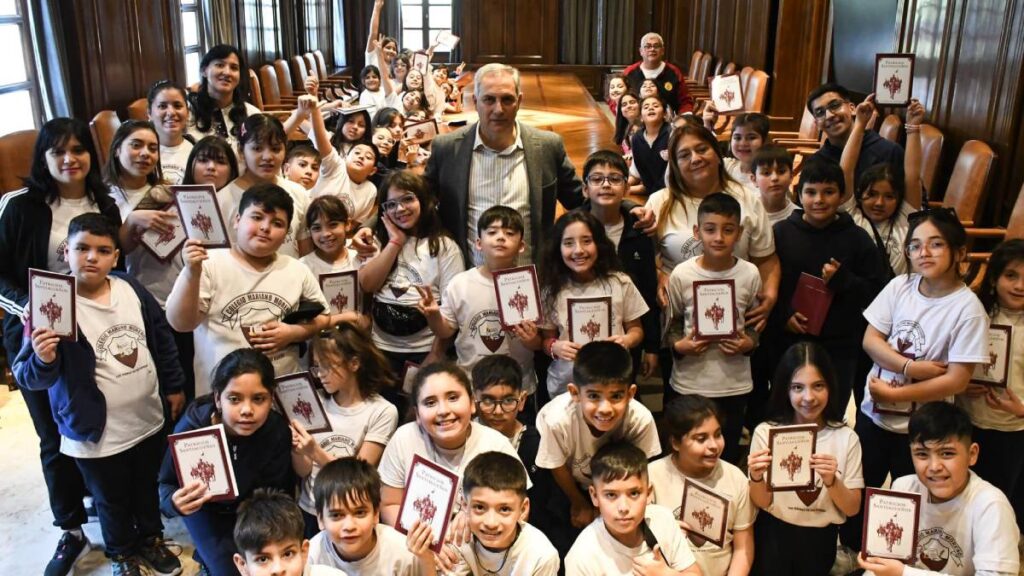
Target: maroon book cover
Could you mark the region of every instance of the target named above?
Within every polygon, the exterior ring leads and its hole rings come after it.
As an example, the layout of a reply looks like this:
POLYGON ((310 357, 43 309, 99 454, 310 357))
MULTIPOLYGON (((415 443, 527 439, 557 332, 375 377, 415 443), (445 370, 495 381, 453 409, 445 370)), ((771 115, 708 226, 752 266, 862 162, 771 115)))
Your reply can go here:
POLYGON ((808 334, 819 336, 834 296, 833 292, 829 289, 823 279, 806 273, 802 273, 791 301, 791 307, 795 312, 799 312, 807 318, 806 330, 808 334))

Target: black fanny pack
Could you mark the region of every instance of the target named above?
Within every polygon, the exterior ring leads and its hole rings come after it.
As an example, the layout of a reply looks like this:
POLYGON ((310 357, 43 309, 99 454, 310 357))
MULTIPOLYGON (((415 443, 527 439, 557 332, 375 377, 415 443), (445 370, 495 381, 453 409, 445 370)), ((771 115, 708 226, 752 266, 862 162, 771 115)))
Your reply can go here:
POLYGON ((390 304, 374 300, 372 314, 375 325, 386 333, 400 337, 410 336, 424 330, 428 325, 426 317, 415 307, 390 304))

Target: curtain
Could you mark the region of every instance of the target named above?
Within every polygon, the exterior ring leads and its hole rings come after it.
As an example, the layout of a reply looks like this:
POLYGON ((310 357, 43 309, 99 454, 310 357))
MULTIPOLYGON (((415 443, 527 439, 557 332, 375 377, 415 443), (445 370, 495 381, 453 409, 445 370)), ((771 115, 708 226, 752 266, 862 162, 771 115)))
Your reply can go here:
POLYGON ((347 47, 345 34, 346 26, 346 22, 344 4, 343 0, 333 0, 333 21, 332 25, 333 29, 333 63, 334 67, 339 69, 347 66, 347 47))
POLYGON ((67 81, 65 53, 67 48, 57 4, 59 0, 39 0, 28 3, 28 32, 36 48, 34 55, 37 72, 43 119, 47 120, 59 117, 72 116, 71 104, 67 81))
POLYGON ((221 0, 202 0, 202 12, 204 17, 203 30, 206 49, 218 44, 227 44, 238 47, 238 34, 234 25, 239 21, 234 10, 234 3, 221 0))
MULTIPOLYGON (((380 33, 396 39, 401 49, 402 33, 401 0, 385 0, 384 7, 381 16, 381 20, 379 26, 380 33)), ((362 25, 369 26, 369 20, 362 25)))
POLYGON ((634 60, 631 55, 633 48, 633 31, 637 6, 635 0, 561 0, 561 63, 579 65, 609 65, 626 64, 634 60))

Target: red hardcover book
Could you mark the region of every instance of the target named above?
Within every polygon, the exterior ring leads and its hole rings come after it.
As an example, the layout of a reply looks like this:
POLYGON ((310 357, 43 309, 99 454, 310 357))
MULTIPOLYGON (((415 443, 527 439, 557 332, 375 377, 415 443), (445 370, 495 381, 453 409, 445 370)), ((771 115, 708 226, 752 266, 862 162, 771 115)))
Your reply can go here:
POLYGON ((827 316, 834 294, 827 286, 823 279, 806 273, 802 273, 791 301, 791 306, 794 311, 803 314, 807 319, 806 330, 808 334, 817 336, 821 334, 822 327, 827 316))

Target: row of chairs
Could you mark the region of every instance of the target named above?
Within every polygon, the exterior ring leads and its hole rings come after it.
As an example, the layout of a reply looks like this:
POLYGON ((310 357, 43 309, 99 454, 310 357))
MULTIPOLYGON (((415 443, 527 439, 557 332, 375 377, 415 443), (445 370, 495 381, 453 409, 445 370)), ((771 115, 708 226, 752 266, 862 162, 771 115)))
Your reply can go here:
MULTIPOLYGON (((688 92, 694 97, 697 106, 696 110, 698 114, 710 99, 710 80, 713 76, 738 74, 743 98, 743 111, 763 113, 766 105, 768 83, 770 78, 767 72, 744 65, 737 74, 737 64, 732 61, 716 60, 710 52, 694 50, 685 79, 688 92)), ((715 127, 722 140, 728 140, 735 116, 730 115, 722 115, 715 127)))

